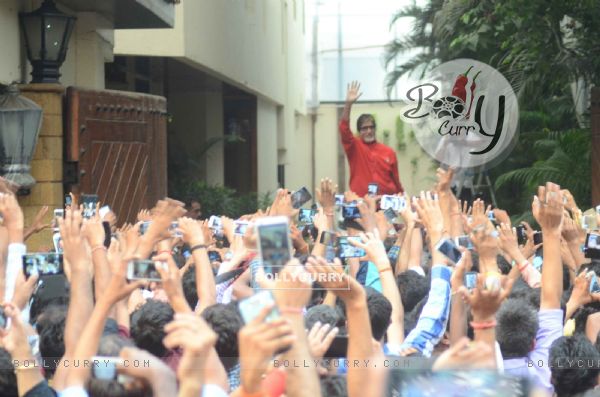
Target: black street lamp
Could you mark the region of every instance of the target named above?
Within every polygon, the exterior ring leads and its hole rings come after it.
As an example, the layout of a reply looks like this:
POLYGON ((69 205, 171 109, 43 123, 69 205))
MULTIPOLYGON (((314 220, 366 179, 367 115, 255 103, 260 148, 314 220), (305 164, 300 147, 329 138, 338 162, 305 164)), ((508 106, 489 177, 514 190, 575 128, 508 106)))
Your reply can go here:
POLYGON ((30 173, 31 169, 30 164, 37 141, 42 119, 42 108, 32 101, 20 95, 16 85, 8 86, 4 93, 0 92, 0 172, 5 178, 19 186, 19 194, 28 194, 31 187, 35 184, 35 180, 30 173))
POLYGON ((19 13, 20 24, 24 37, 27 56, 33 67, 31 83, 58 83, 60 75, 59 69, 66 57, 69 39, 73 29, 76 18, 65 14, 58 10, 53 0, 44 0, 43 4, 36 10, 31 13, 19 13))

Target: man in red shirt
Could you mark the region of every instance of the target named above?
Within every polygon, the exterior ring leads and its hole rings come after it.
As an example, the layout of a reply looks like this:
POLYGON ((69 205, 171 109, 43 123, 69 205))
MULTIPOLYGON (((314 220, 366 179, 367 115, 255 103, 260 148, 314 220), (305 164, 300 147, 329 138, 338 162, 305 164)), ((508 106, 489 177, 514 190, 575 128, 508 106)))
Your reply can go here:
POLYGON ((348 87, 346 101, 339 128, 344 149, 347 156, 350 168, 350 190, 362 197, 368 193, 368 183, 378 183, 378 194, 394 194, 403 192, 403 188, 400 182, 396 155, 393 149, 376 141, 376 125, 374 117, 370 114, 362 114, 357 121, 357 126, 359 133, 359 137, 354 137, 349 124, 351 107, 361 95, 359 82, 354 81, 348 87))

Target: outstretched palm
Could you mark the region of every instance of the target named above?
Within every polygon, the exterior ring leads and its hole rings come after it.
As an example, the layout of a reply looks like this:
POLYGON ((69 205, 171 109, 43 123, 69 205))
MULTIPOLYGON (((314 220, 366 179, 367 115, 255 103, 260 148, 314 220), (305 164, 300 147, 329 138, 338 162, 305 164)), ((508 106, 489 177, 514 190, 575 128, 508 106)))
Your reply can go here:
POLYGON ((360 83, 357 81, 352 81, 348 86, 347 91, 346 102, 353 103, 357 101, 362 94, 362 92, 360 92, 360 83))

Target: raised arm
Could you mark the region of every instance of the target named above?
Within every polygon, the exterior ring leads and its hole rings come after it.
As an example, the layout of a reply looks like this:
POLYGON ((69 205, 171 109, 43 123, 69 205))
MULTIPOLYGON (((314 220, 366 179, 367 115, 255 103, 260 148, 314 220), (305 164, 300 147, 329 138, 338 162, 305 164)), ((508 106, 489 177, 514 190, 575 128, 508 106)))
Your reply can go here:
POLYGON ((358 99, 362 94, 360 91, 360 84, 356 80, 348 84, 346 99, 340 123, 339 128, 344 148, 347 152, 352 148, 354 143, 355 137, 354 137, 350 128, 350 119, 351 107, 358 99))

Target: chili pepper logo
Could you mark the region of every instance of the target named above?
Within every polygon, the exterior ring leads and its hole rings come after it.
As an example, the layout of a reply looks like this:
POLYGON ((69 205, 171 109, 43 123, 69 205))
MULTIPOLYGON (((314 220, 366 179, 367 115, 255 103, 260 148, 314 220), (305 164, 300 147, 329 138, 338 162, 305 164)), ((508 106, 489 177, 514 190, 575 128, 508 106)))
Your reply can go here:
POLYGON ((468 76, 469 72, 474 68, 470 66, 465 73, 461 74, 457 77, 453 87, 451 96, 446 96, 436 100, 432 105, 432 110, 437 118, 452 117, 453 119, 468 118, 470 113, 476 87, 476 83, 475 81, 481 72, 480 70, 473 78, 470 89, 471 94, 469 104, 469 106, 466 105, 467 99, 467 91, 466 87, 469 81, 468 76))

